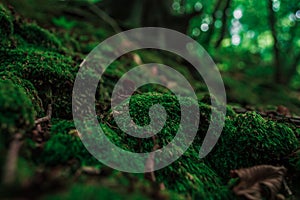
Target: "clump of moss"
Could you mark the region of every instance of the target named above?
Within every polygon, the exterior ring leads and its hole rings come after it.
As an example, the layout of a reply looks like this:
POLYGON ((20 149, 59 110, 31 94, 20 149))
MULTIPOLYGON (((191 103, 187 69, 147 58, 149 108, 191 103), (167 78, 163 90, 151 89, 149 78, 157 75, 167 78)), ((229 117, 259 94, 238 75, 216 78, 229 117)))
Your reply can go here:
POLYGON ((28 22, 18 16, 14 16, 4 7, 0 4, 0 24, 1 44, 5 45, 8 47, 15 47, 16 44, 23 46, 29 45, 33 45, 36 47, 42 47, 45 49, 49 49, 57 51, 62 51, 61 42, 55 35, 33 23, 28 22), (15 45, 10 45, 13 43, 15 45))
POLYGON ((31 82, 38 92, 38 96, 42 99, 44 105, 46 106, 50 103, 53 103, 54 116, 59 117, 66 117, 70 118, 71 114, 71 104, 72 86, 77 69, 74 62, 71 57, 65 56, 55 52, 47 51, 41 51, 34 49, 16 49, 0 50, 1 55, 0 60, 2 64, 0 67, 0 72, 9 72, 14 75, 31 82))
POLYGON ((43 113, 43 107, 41 99, 39 98, 37 90, 35 88, 30 81, 23 79, 13 74, 15 73, 8 71, 3 71, 1 72, 0 73, 0 79, 6 80, 10 80, 11 81, 15 84, 21 87, 25 90, 26 94, 33 104, 35 112, 38 114, 36 115, 42 115, 43 113))
MULTIPOLYGON (((201 116, 200 115, 201 124, 197 135, 195 141, 184 154, 182 157, 167 167, 155 172, 157 176, 158 182, 163 182, 167 188, 182 194, 189 194, 190 197, 204 199, 232 199, 231 193, 227 187, 222 186, 222 182, 218 175, 208 166, 204 162, 199 160, 199 150, 206 131, 209 124, 211 110, 214 109, 209 105, 186 98, 182 98, 183 104, 179 106, 178 98, 174 95, 170 94, 152 93, 145 93, 131 96, 131 98, 124 101, 120 106, 129 104, 131 119, 137 124, 141 126, 147 125, 150 123, 149 108, 155 104, 160 104, 165 108, 167 115, 166 123, 160 132, 156 134, 156 142, 162 147, 170 142, 176 134, 180 125, 181 113, 181 108, 185 107, 192 111, 197 107, 199 108, 201 116)), ((117 128, 111 128, 116 132, 112 138, 120 138, 115 144, 124 147, 120 144, 127 144, 125 149, 136 152, 150 152, 155 144, 153 138, 139 139, 132 137, 128 135, 117 128)), ((115 121, 108 116, 107 122, 112 127, 116 127, 115 121)), ((190 118, 196 118, 191 112, 190 118)), ((124 126, 129 125, 124 122, 124 126)), ((124 113, 118 113, 121 115, 124 113)))
MULTIPOLYGON (((158 104, 164 107, 167 115, 166 121, 161 131, 158 133, 156 135, 157 142, 161 147, 168 144, 174 137, 178 131, 180 125, 181 115, 180 105, 176 96, 171 94, 151 93, 147 93, 143 94, 138 94, 131 96, 131 98, 124 101, 120 106, 128 105, 131 118, 137 125, 141 126, 145 126, 150 123, 149 110, 153 105, 158 104)), ((145 139, 139 139, 131 136, 125 133, 119 128, 112 128, 117 133, 115 137, 120 137, 121 143, 128 144, 129 150, 137 152, 148 152, 152 151, 154 144, 152 137, 145 139)), ((183 106, 191 112, 195 109, 198 105, 196 101, 189 98, 182 98, 183 106)), ((105 121, 113 127, 117 127, 111 113, 105 121)), ((127 130, 129 124, 124 120, 123 124, 119 125, 124 129, 122 130, 127 130)), ((122 116, 126 113, 120 113, 120 118, 127 118, 122 116)), ((156 120, 163 120, 161 115, 156 117, 160 118, 156 120)), ((195 117, 191 116, 191 119, 194 123, 195 117)), ((150 132, 154 130, 148 130, 150 132)))
POLYGON ((38 160, 41 163, 48 165, 54 165, 65 164, 69 161, 73 159, 79 161, 80 165, 101 165, 86 149, 80 139, 75 129, 74 123, 71 121, 61 120, 57 123, 51 127, 51 137, 46 143, 44 147, 43 151, 38 160))
MULTIPOLYGON (((69 55, 73 55, 71 50, 69 51, 61 47, 61 41, 53 34, 35 24, 30 23, 22 19, 17 15, 12 16, 5 8, 0 6, 1 34, 6 41, 0 48, 0 72, 14 80, 18 77, 26 82, 31 83, 36 90, 39 97, 42 101, 44 106, 52 103, 54 112, 53 115, 57 117, 67 118, 71 118, 71 99, 73 82, 78 68, 76 66, 75 59, 69 55), (2 34, 3 30, 6 32, 2 34)), ((38 108, 35 107, 38 113, 39 113, 38 108)), ((37 97, 34 93, 33 96, 37 97)))
POLYGON ((59 49, 61 48, 61 43, 59 39, 54 35, 47 30, 43 29, 39 26, 35 24, 31 23, 24 23, 20 22, 17 24, 20 26, 16 28, 15 33, 19 35, 25 39, 29 44, 33 44, 37 46, 41 46, 46 48, 59 49))
POLYGON ((28 130, 33 126, 35 116, 31 100, 27 97, 25 91, 21 88, 8 80, 0 80, 0 132, 4 134, 14 134, 18 132, 20 133, 24 133, 28 130))
POLYGON ((179 159, 167 167, 156 172, 158 181, 163 182, 168 189, 172 190, 181 194, 187 194, 194 199, 210 199, 219 200, 234 199, 234 198, 230 190, 225 186, 223 184, 220 178, 216 173, 216 172, 206 165, 203 161, 199 160, 199 156, 198 152, 193 149, 190 149, 179 159))
POLYGON ((286 125, 264 119, 258 114, 254 112, 247 112, 249 113, 239 115, 235 118, 226 120, 224 129, 218 142, 214 149, 205 160, 214 169, 224 178, 228 178, 230 170, 262 164, 274 164, 279 163, 282 158, 290 153, 300 145, 293 131, 286 125))

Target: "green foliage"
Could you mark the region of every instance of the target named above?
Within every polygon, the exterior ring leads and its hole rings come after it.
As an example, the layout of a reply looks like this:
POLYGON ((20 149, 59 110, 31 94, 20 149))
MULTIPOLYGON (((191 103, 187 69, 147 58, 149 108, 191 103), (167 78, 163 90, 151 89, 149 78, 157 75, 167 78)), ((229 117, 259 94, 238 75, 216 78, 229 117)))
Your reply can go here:
POLYGON ((14 75, 31 82, 38 92, 39 97, 43 100, 44 107, 50 103, 52 103, 55 110, 54 115, 63 117, 70 116, 71 110, 71 104, 72 84, 75 78, 76 70, 74 62, 71 57, 61 55, 55 52, 47 51, 42 51, 34 49, 27 49, 19 48, 21 49, 5 50, 3 48, 0 52, 2 56, 0 56, 0 72, 4 72, 6 75, 8 70, 11 77, 14 75))
POLYGON ((0 60, 2 63, 0 66, 0 71, 8 71, 21 78, 30 81, 38 91, 38 95, 43 102, 44 106, 48 105, 49 103, 53 103, 53 106, 56 112, 54 112, 54 116, 66 117, 71 115, 71 106, 72 84, 75 78, 76 70, 74 62, 71 58, 51 51, 40 51, 32 49, 19 49, 15 50, 0 50, 1 54, 0 60))
POLYGON ((263 119, 260 115, 254 112, 247 112, 249 113, 239 115, 234 119, 226 119, 225 126, 220 139, 214 149, 205 160, 212 168, 216 170, 218 174, 225 178, 228 178, 230 170, 262 164, 274 164, 280 161, 280 159, 290 153, 300 145, 293 131, 286 125, 263 119))
POLYGON ((25 91, 20 87, 14 84, 8 80, 0 80, 0 125, 0 132, 3 134, 13 134, 18 132, 20 133, 24 133, 32 128, 34 121, 35 114, 34 113, 31 100, 27 97, 25 91))
POLYGON ((68 30, 72 28, 76 25, 76 22, 74 21, 68 20, 63 16, 62 16, 58 18, 53 18, 53 22, 56 26, 60 27, 64 27, 63 28, 68 30))
MULTIPOLYGON (((231 194, 226 186, 222 186, 222 182, 218 175, 203 162, 199 160, 199 156, 200 142, 203 138, 209 123, 211 110, 212 108, 208 105, 201 102, 198 103, 188 98, 182 98, 183 102, 181 106, 186 107, 190 110, 195 109, 195 106, 199 107, 201 114, 201 126, 196 141, 182 157, 167 167, 156 172, 157 176, 158 182, 163 182, 167 188, 176 192, 183 194, 189 194, 191 197, 203 199, 232 199, 231 194)), ((161 147, 169 143, 177 133, 180 121, 180 108, 178 100, 173 94, 148 93, 133 95, 130 100, 126 100, 120 105, 129 104, 130 108, 130 114, 134 122, 142 127, 150 123, 149 113, 149 108, 158 103, 164 107, 168 116, 165 125, 161 131, 155 135, 158 143, 161 147)), ((116 128, 112 128, 117 133, 111 138, 115 138, 119 137, 120 139, 116 145, 126 144, 127 149, 136 152, 143 152, 152 151, 154 144, 152 138, 148 139, 137 139, 129 136, 116 128)), ((111 123, 112 127, 115 127, 115 122, 108 117, 108 123, 111 123)), ((124 123, 124 130, 128 124, 124 123)))
POLYGON ((61 120, 52 126, 51 131, 51 136, 45 145, 43 151, 38 160, 41 163, 48 165, 54 165, 65 164, 69 161, 73 159, 79 161, 80 165, 101 165, 86 149, 82 143, 75 129, 74 124, 72 121, 61 120))
MULTIPOLYGON (((131 96, 131 98, 124 101, 120 106, 129 105, 131 118, 137 125, 142 126, 148 125, 150 123, 149 110, 153 105, 158 104, 164 107, 167 114, 166 122, 160 132, 156 134, 158 144, 161 146, 168 144, 174 137, 178 130, 180 122, 180 116, 181 112, 179 103, 175 95, 168 94, 154 93, 150 93, 138 94, 131 96)), ((121 143, 128 144, 131 151, 139 152, 152 151, 154 144, 152 138, 143 139, 141 140, 131 136, 129 136, 118 128, 112 128, 118 134, 114 137, 118 137, 121 139, 121 143), (142 141, 143 145, 139 145, 142 141)), ((183 103, 180 105, 186 107, 187 110, 192 111, 195 107, 199 107, 196 101, 189 98, 180 97, 183 103)), ((115 121, 112 119, 112 112, 108 117, 107 121, 114 127, 116 127, 115 121)), ((128 122, 124 120, 120 126, 124 131, 128 126, 128 122)), ((157 116, 159 119, 156 120, 163 120, 162 116, 157 116)), ((120 118, 127 113, 120 113, 120 118)), ((196 120, 192 116, 191 121, 196 120)), ((154 130, 148 130, 150 132, 154 130)))
MULTIPOLYGON (((11 37, 9 38, 5 48, 0 48, 0 74, 3 79, 11 79, 14 83, 23 87, 33 101, 37 113, 40 113, 48 104, 52 103, 55 112, 53 112, 54 116, 70 118, 71 116, 71 101, 72 87, 77 69, 74 58, 66 55, 62 50, 60 40, 53 34, 35 24, 28 23, 18 17, 13 18, 12 16, 4 15, 6 13, 5 9, 1 7, 1 15, 3 19, 9 19, 14 20, 14 32, 10 30, 11 37)), ((4 27, 5 23, 1 24, 1 26, 4 30, 8 30, 8 27, 4 27)))
POLYGON ((57 49, 61 47, 61 43, 58 38, 47 30, 43 29, 39 26, 35 24, 25 23, 23 23, 22 21, 17 24, 18 25, 20 26, 16 27, 15 33, 18 34, 24 38, 29 44, 33 44, 37 46, 41 46, 43 47, 57 49))
POLYGON ((13 81, 11 82, 21 87, 25 90, 27 97, 32 101, 34 108, 35 112, 39 115, 41 115, 43 112, 43 108, 41 99, 39 98, 37 90, 35 88, 30 81, 21 78, 17 76, 12 72, 8 71, 4 71, 0 72, 0 79, 13 81))
POLYGON ((169 166, 156 172, 158 181, 165 184, 166 188, 182 194, 188 194, 195 199, 203 199, 220 200, 233 199, 232 195, 228 188, 222 184, 220 177, 209 167, 202 161, 199 160, 199 153, 194 149, 190 149, 179 159, 173 163, 169 166))
POLYGON ((50 195, 44 198, 46 200, 76 200, 89 199, 100 200, 104 199, 119 200, 123 199, 132 200, 139 200, 150 199, 143 195, 139 192, 137 192, 133 194, 128 194, 124 196, 124 194, 119 193, 109 188, 105 187, 101 187, 93 185, 80 184, 76 184, 71 187, 69 191, 62 194, 56 194, 50 195))

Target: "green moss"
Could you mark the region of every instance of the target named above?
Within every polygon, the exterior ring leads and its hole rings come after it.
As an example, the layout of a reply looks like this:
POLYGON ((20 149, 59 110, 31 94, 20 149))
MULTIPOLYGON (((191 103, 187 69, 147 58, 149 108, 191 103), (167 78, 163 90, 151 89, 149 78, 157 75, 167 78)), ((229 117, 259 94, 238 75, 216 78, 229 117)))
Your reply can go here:
POLYGON ((18 168, 19 170, 17 172, 17 182, 20 183, 24 182, 24 181, 28 180, 33 176, 35 172, 34 171, 35 169, 33 164, 29 161, 21 157, 21 158, 18 159, 18 168))
POLYGON ((35 88, 30 81, 23 79, 13 74, 15 73, 8 71, 3 71, 1 72, 0 73, 0 79, 6 80, 10 80, 15 84, 21 87, 25 90, 26 94, 32 102, 34 107, 35 112, 36 110, 37 115, 42 115, 43 113, 43 107, 41 99, 39 98, 37 90, 35 88))
POLYGON ((49 103, 53 103, 54 116, 59 117, 71 117, 71 103, 72 87, 77 69, 74 62, 71 57, 65 56, 55 52, 47 51, 42 51, 34 49, 22 49, 5 49, 0 50, 0 63, 1 61, 0 71, 5 72, 9 71, 9 73, 31 82, 38 92, 38 95, 43 102, 43 106, 47 106, 49 103))
MULTIPOLYGON (((191 197, 201 199, 233 199, 231 193, 227 187, 223 186, 220 177, 209 167, 202 161, 199 160, 199 151, 201 142, 204 137, 209 124, 211 110, 214 109, 209 105, 186 98, 181 97, 183 102, 182 106, 186 107, 191 111, 195 109, 195 106, 199 107, 201 114, 201 125, 200 127, 194 143, 182 157, 167 167, 156 172, 158 182, 163 182, 168 189, 183 194, 187 194, 191 197)), ((181 116, 180 107, 178 100, 175 96, 171 94, 149 93, 133 95, 130 100, 126 100, 120 105, 129 104, 131 117, 134 122, 139 125, 144 126, 150 123, 149 112, 149 108, 153 105, 158 103, 164 107, 168 116, 164 127, 156 136, 157 143, 162 147, 170 142, 174 137, 178 130, 181 116)), ((119 138, 115 144, 123 148, 122 144, 126 144, 125 149, 136 152, 151 152, 154 145, 153 139, 137 139, 128 135, 117 128, 112 128, 116 133, 111 135, 111 138, 119 138)), ((111 119, 111 114, 107 119, 111 127, 116 127, 115 121, 111 119)), ((124 123, 124 130, 128 124, 124 123)), ((191 113, 190 117, 195 118, 191 113)), ((124 113, 120 113, 121 117, 124 113)))
POLYGON ((54 35, 47 30, 43 29, 39 26, 35 24, 27 23, 25 23, 21 21, 22 22, 20 22, 16 24, 17 26, 15 33, 18 34, 24 38, 29 44, 33 44, 37 46, 40 46, 48 48, 59 49, 61 48, 61 43, 59 39, 54 35))
POLYGON ((6 31, 1 38, 5 38, 6 42, 1 45, 0 52, 0 70, 1 76, 6 76, 18 85, 21 81, 16 79, 22 79, 22 83, 27 82, 25 88, 23 84, 20 85, 27 91, 38 91, 31 94, 31 99, 36 98, 33 102, 38 113, 41 114, 40 110, 46 109, 47 105, 51 103, 53 104, 53 116, 60 117, 71 118, 71 98, 73 82, 78 68, 76 66, 76 59, 65 54, 71 55, 73 51, 62 47, 61 42, 57 36, 42 28, 35 24, 29 23, 24 19, 17 15, 11 16, 8 11, 1 6, 0 11, 1 28, 0 31, 6 31), (31 83, 35 89, 28 87, 31 83), (35 100, 42 100, 43 107, 40 102, 35 100))
POLYGON ((197 151, 193 150, 189 150, 179 159, 173 163, 169 166, 163 169, 156 172, 158 181, 164 183, 167 189, 172 190, 181 194, 187 194, 194 199, 204 199, 219 200, 234 199, 229 189, 225 186, 223 186, 222 182, 219 176, 209 167, 202 161, 199 160, 199 155, 197 151))
POLYGON ((146 199, 144 200, 150 199, 143 195, 137 192, 136 194, 128 194, 124 196, 124 194, 120 193, 117 192, 109 188, 96 186, 94 185, 88 185, 84 184, 80 185, 81 184, 77 184, 72 186, 68 192, 65 192, 61 194, 55 194, 49 195, 42 199, 49 200, 60 200, 58 199, 65 200, 74 200, 89 199, 93 199, 97 200, 106 199, 117 200, 124 199, 141 200, 146 199))
POLYGON ((20 87, 14 84, 8 80, 0 80, 0 132, 4 134, 13 134, 18 132, 23 133, 32 128, 34 121, 35 116, 34 113, 31 100, 27 97, 25 91, 20 87))
POLYGON ((262 164, 275 164, 279 162, 281 158, 287 155, 298 147, 299 143, 293 131, 286 125, 264 119, 258 114, 254 112, 247 112, 249 113, 239 115, 234 119, 226 119, 225 126, 220 139, 214 149, 205 160, 214 169, 224 178, 228 178, 230 170, 262 164))
POLYGON ((51 131, 51 137, 46 143, 44 147, 43 151, 38 160, 41 163, 48 165, 53 165, 66 164, 69 160, 75 159, 79 161, 81 165, 101 165, 86 149, 82 143, 80 139, 76 133, 74 123, 71 121, 61 120, 52 126, 51 131))
POLYGON ((17 46, 24 46, 29 45, 41 48, 55 50, 53 51, 58 51, 62 52, 62 45, 60 40, 53 34, 37 25, 33 23, 29 23, 24 19, 19 16, 14 16, 10 14, 11 13, 0 4, 0 31, 1 39, 0 43, 10 48, 14 48, 17 46))
MULTIPOLYGON (((156 134, 157 138, 157 141, 160 146, 163 146, 169 143, 173 139, 177 132, 180 124, 180 116, 181 112, 179 103, 176 96, 168 94, 152 93, 146 93, 144 94, 138 94, 134 95, 129 99, 125 100, 120 106, 127 104, 129 105, 131 118, 137 125, 142 126, 148 125, 150 122, 149 111, 150 107, 155 104, 159 104, 163 106, 167 114, 167 118, 165 124, 160 132, 156 134)), ((114 137, 121 138, 121 144, 128 144, 129 150, 137 152, 143 152, 152 151, 154 144, 152 138, 142 139, 142 140, 128 135, 118 128, 113 129, 116 133, 114 137), (143 145, 140 145, 142 141, 143 145)), ((197 102, 189 98, 182 98, 183 103, 184 104, 180 106, 185 106, 191 112, 198 106, 197 102)), ((114 127, 117 127, 116 122, 111 118, 113 118, 111 113, 106 120, 110 124, 114 127)), ((119 126, 125 130, 129 126, 126 120, 119 126)), ((126 113, 120 113, 120 119, 126 113)), ((190 120, 195 120, 194 116, 190 120)), ((162 117, 161 115, 156 117, 162 117)), ((148 130, 150 132, 154 130, 148 130)), ((158 120, 163 120, 162 118, 158 120)))

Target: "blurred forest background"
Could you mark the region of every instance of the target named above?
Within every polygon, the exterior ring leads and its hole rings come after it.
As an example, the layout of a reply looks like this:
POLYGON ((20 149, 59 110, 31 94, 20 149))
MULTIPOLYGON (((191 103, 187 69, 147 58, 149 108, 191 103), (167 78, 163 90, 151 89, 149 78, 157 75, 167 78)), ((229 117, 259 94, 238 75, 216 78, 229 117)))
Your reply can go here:
POLYGON ((187 34, 199 42, 210 54, 222 73, 226 87, 229 102, 239 103, 243 106, 250 105, 255 107, 273 105, 283 105, 289 108, 295 113, 300 113, 299 93, 300 87, 300 2, 296 0, 216 0, 212 1, 198 0, 112 0, 77 1, 17 0, 3 1, 11 5, 21 14, 36 21, 40 25, 46 28, 62 30, 72 35, 77 35, 78 42, 83 43, 89 41, 89 45, 85 50, 86 54, 96 45, 107 37, 121 31, 137 27, 156 26, 170 28, 187 34))

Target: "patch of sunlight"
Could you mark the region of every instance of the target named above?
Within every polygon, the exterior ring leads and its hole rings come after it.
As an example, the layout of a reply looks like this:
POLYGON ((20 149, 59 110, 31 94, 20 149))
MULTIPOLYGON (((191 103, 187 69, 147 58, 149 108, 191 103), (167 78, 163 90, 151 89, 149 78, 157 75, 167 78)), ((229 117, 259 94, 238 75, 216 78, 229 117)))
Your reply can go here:
POLYGON ((274 41, 272 35, 270 31, 266 31, 262 33, 257 37, 258 46, 261 48, 265 48, 270 47, 274 44, 274 41))

